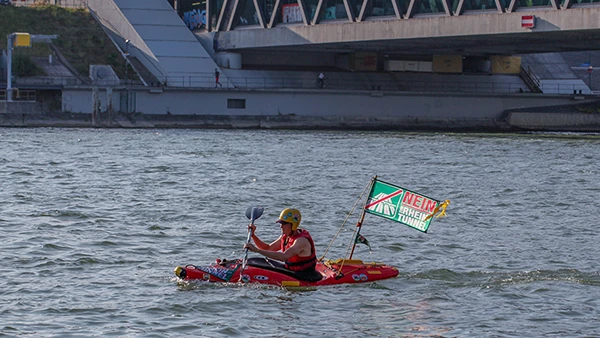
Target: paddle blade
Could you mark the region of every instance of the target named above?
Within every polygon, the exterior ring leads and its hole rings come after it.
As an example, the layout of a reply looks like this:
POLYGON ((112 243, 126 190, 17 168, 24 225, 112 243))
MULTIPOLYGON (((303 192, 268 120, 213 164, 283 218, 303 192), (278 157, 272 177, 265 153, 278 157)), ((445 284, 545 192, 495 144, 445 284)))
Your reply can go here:
POLYGON ((263 213, 264 209, 263 207, 254 206, 250 206, 246 211, 246 217, 252 221, 253 221, 261 217, 263 213))

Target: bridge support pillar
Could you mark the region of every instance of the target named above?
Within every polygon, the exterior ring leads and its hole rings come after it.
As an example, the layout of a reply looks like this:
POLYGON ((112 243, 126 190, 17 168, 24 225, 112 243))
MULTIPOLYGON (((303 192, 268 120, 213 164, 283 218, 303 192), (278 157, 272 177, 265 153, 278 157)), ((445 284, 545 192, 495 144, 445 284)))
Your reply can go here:
POLYGON ((220 52, 216 54, 216 60, 217 64, 221 67, 232 69, 242 69, 242 55, 238 53, 224 52, 220 52))

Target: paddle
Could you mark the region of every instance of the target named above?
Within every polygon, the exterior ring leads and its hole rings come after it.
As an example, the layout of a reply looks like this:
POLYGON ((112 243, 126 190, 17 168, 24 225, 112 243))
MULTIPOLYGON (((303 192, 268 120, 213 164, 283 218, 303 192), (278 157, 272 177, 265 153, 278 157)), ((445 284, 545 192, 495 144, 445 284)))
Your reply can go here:
MULTIPOLYGON (((251 220, 251 224, 253 225, 255 220, 259 218, 260 218, 263 213, 264 209, 263 207, 259 207, 255 206, 253 207, 249 207, 246 211, 246 217, 251 220)), ((242 281, 243 272, 245 268, 248 254, 248 250, 246 247, 242 263, 242 267, 240 273, 240 281, 242 281)), ((252 237, 252 233, 250 228, 248 228, 248 234, 246 244, 250 243, 251 237, 252 237)))

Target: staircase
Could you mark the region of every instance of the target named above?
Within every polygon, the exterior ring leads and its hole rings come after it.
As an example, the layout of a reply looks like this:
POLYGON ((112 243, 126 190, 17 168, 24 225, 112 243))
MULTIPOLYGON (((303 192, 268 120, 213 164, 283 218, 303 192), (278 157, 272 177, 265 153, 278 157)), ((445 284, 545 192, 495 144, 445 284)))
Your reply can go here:
POLYGON ((543 93, 543 92, 540 87, 540 82, 538 78, 533 73, 529 67, 526 69, 521 66, 519 76, 524 82, 528 87, 530 92, 535 93, 543 93))
POLYGON ((157 77, 149 71, 143 63, 136 57, 129 57, 129 62, 137 74, 142 80, 145 86, 156 87, 161 86, 161 83, 157 77))

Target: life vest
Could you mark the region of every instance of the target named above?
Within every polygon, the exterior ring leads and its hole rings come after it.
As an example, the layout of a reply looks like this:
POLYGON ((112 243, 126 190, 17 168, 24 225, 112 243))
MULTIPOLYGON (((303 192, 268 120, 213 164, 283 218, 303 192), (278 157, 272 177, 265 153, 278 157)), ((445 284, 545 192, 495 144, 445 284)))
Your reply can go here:
POLYGON ((284 234, 281 240, 281 251, 283 252, 289 248, 294 244, 297 239, 303 237, 309 240, 311 247, 311 255, 306 257, 300 257, 298 254, 288 259, 285 263, 286 268, 293 271, 301 271, 312 268, 316 267, 316 252, 313 240, 308 231, 302 229, 298 229, 298 232, 294 235, 289 237, 284 234))

